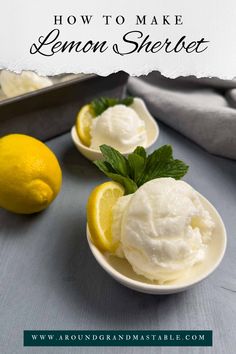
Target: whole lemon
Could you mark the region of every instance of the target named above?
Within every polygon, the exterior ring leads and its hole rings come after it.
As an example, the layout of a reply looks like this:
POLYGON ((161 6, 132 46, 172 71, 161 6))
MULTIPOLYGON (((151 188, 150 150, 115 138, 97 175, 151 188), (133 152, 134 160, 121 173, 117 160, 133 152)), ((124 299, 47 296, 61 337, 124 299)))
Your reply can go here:
POLYGON ((18 134, 11 134, 0 138, 0 207, 16 213, 27 214, 38 212, 46 208, 55 198, 60 191, 62 180, 62 174, 60 166, 56 157, 52 151, 44 144, 35 138, 26 135, 18 134))

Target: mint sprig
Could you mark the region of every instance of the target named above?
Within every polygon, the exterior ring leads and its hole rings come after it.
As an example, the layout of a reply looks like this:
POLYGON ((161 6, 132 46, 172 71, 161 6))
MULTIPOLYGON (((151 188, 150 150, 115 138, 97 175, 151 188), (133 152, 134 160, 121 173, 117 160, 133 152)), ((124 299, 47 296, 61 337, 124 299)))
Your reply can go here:
POLYGON ((182 161, 174 159, 171 145, 165 145, 156 150, 151 154, 148 157, 144 148, 139 146, 130 154, 126 158, 117 150, 105 144, 100 146, 100 149, 103 155, 104 159, 95 161, 95 165, 108 177, 124 186, 125 190, 125 194, 129 194, 133 193, 142 185, 150 180, 162 177, 171 177, 178 180, 182 178, 187 172, 189 167, 182 161))
POLYGON ((106 97, 100 97, 102 98, 94 99, 90 104, 90 105, 92 109, 94 117, 96 117, 102 114, 107 108, 112 107, 118 104, 122 104, 128 106, 130 106, 133 102, 133 97, 127 97, 123 99, 110 98, 106 97))

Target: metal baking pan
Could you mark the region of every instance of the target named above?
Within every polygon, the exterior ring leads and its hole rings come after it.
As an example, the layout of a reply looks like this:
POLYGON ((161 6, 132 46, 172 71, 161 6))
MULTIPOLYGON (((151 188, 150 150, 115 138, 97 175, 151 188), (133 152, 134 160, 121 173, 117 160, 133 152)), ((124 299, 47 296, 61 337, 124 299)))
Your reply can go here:
POLYGON ((15 133, 27 134, 44 141, 66 132, 71 128, 75 121, 76 115, 81 106, 95 98, 100 96, 121 97, 124 95, 128 78, 128 74, 121 72, 104 77, 92 75, 74 79, 56 84, 52 86, 9 99, 6 99, 0 102, 0 137, 6 134, 15 133))

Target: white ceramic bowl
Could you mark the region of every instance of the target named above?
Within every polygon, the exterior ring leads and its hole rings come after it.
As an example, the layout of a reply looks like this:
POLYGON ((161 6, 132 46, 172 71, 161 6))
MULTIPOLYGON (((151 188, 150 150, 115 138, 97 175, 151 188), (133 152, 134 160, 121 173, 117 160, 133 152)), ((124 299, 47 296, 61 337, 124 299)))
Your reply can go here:
MULTIPOLYGON (((147 132, 147 146, 144 148, 148 149, 155 143, 158 138, 159 134, 159 129, 158 125, 156 121, 151 115, 147 109, 147 108, 143 100, 139 98, 134 98, 133 104, 129 106, 132 108, 136 111, 140 118, 144 120, 146 126, 147 132)), ((94 161, 95 160, 102 159, 102 154, 99 150, 95 150, 85 146, 81 141, 78 136, 75 126, 73 126, 71 132, 72 139, 76 147, 80 152, 83 155, 90 160, 94 161)), ((126 155, 133 151, 126 151, 128 152, 123 154, 126 155)))
POLYGON ((160 295, 177 293, 186 290, 209 276, 219 265, 224 255, 226 247, 227 239, 225 227, 219 214, 210 202, 204 197, 200 195, 202 201, 205 208, 208 210, 214 221, 216 226, 211 240, 208 245, 208 248, 206 260, 198 264, 196 264, 186 276, 168 284, 162 285, 150 281, 144 277, 136 274, 127 260, 123 259, 103 253, 95 246, 91 240, 88 226, 87 229, 87 238, 89 246, 96 260, 107 273, 120 283, 127 287, 140 292, 160 295))

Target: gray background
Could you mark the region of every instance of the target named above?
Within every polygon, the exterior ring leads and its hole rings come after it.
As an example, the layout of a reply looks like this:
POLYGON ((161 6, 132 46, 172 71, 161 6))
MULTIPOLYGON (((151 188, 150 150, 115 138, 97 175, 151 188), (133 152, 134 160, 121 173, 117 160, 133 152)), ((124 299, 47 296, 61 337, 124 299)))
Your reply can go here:
POLYGON ((236 231, 235 203, 236 199, 236 162, 210 155, 174 131, 161 124, 160 137, 156 146, 168 143, 173 144, 175 156, 187 162, 191 167, 185 179, 194 187, 208 198, 216 207, 222 216, 228 232, 228 245, 224 260, 212 276, 188 291, 174 295, 156 296, 137 293, 118 284, 101 269, 90 252, 87 243, 85 233, 86 218, 85 207, 91 188, 105 180, 101 173, 88 161, 80 155, 74 147, 69 134, 50 140, 48 144, 59 158, 63 171, 63 187, 59 196, 49 209, 37 215, 31 216, 18 216, 0 210, 0 354, 35 353, 111 353, 192 353, 235 353, 236 338, 235 334, 236 322, 236 281, 235 277, 236 231), (214 333, 214 348, 27 348, 23 348, 23 329, 212 329, 214 333))

